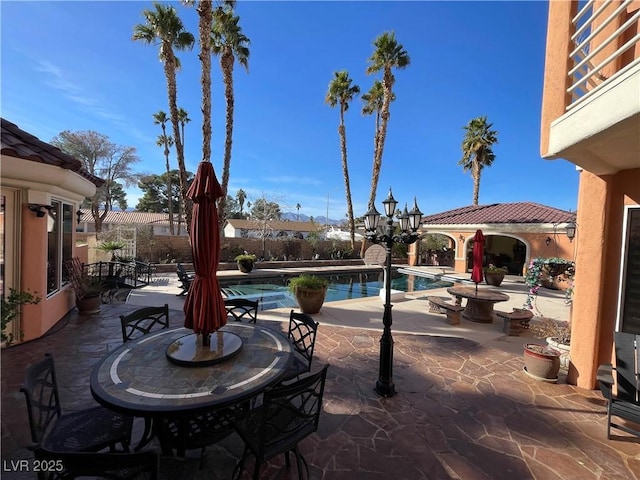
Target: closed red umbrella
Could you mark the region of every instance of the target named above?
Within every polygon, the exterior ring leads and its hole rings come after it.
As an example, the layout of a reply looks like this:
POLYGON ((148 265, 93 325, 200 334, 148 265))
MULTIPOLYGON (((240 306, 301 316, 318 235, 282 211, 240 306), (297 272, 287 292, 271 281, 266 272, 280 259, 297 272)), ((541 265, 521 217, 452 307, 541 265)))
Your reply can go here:
POLYGON ((226 324, 226 313, 216 273, 220 257, 220 238, 216 200, 224 194, 210 162, 201 162, 187 195, 194 202, 190 235, 195 276, 189 288, 184 307, 185 319, 184 327, 192 329, 196 334, 202 334, 204 344, 209 345, 209 335, 226 324))
POLYGON ((471 280, 475 283, 477 292, 478 283, 482 282, 483 278, 483 267, 484 245, 484 237, 482 232, 479 228, 474 235, 473 254, 473 264, 471 276, 471 280))

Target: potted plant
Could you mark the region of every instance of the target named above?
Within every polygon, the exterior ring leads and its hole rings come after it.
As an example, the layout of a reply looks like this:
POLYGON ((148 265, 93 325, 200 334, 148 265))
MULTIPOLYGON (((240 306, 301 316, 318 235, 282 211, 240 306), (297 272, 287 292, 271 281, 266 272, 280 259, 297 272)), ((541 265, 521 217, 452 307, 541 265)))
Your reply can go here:
POLYGON ((546 340, 547 345, 560 352, 560 368, 566 370, 569 366, 570 356, 569 358, 571 334, 571 327, 569 322, 565 321, 561 321, 546 317, 540 317, 537 321, 531 323, 530 332, 537 338, 546 340))
POLYGON ((489 264, 488 266, 483 268, 484 275, 485 281, 488 285, 496 286, 500 286, 505 276, 508 272, 508 269, 504 267, 497 267, 493 264, 489 264))
POLYGON ((539 289, 548 282, 553 283, 557 276, 564 275, 567 281, 567 287, 565 290, 565 303, 571 304, 573 291, 574 287, 573 282, 575 271, 575 265, 573 261, 568 260, 557 257, 549 258, 533 258, 530 262, 525 275, 524 282, 528 286, 529 290, 527 298, 525 302, 525 308, 534 309, 539 289))
POLYGON ((256 256, 252 254, 245 253, 236 256, 235 259, 239 270, 244 273, 248 273, 252 271, 256 260, 256 256))
POLYGON ((97 249, 105 252, 109 252, 111 255, 111 261, 115 261, 117 257, 115 252, 124 248, 126 245, 125 243, 117 241, 105 241, 100 243, 97 247, 97 249))
POLYGON ((5 299, 4 295, 1 300, 0 342, 4 345, 11 345, 14 339, 13 334, 5 331, 10 322, 17 318, 20 313, 22 305, 29 304, 38 304, 42 298, 28 291, 18 291, 12 288, 9 289, 9 294, 5 299))
POLYGON ((324 301, 328 284, 327 279, 315 275, 303 274, 289 280, 288 288, 291 293, 293 293, 300 308, 303 313, 314 314, 319 312, 324 301))
POLYGON ((70 282, 74 289, 76 300, 76 305, 80 314, 91 314, 99 312, 102 301, 102 294, 105 289, 105 285, 103 281, 96 277, 89 275, 88 271, 83 266, 79 259, 76 258, 66 264, 68 270, 70 282))
POLYGON ((560 364, 560 352, 550 346, 532 343, 528 343, 524 345, 524 355, 525 371, 528 375, 537 380, 552 382, 557 381, 560 364))

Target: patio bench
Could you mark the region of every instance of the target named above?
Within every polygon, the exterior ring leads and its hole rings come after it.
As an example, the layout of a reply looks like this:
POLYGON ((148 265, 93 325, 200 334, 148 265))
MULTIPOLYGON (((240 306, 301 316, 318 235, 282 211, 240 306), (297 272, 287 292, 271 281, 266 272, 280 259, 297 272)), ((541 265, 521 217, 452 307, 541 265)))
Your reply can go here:
POLYGON ((510 336, 519 336, 523 329, 528 329, 530 320, 534 317, 532 311, 521 309, 514 309, 512 312, 496 311, 497 317, 503 320, 503 332, 510 336))
POLYGON ((428 298, 430 312, 446 313, 447 320, 450 325, 455 325, 460 323, 460 314, 465 308, 461 306, 447 302, 445 297, 440 297, 432 296, 428 298))

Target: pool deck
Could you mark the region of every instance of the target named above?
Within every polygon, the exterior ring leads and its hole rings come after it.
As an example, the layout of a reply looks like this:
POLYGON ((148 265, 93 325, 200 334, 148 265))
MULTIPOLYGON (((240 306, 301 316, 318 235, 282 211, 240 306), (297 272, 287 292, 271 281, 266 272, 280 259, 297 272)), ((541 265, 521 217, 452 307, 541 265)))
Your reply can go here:
MULTIPOLYGON (((522 344, 532 340, 528 331, 515 338, 503 334, 499 322, 480 324, 463 321, 458 325, 447 325, 444 315, 428 313, 426 295, 446 295, 446 289, 412 293, 393 305, 393 332, 394 340, 393 379, 398 394, 390 398, 380 397, 373 392, 379 369, 379 341, 381 333, 382 299, 375 298, 326 303, 314 318, 320 322, 313 366, 314 371, 327 362, 330 366, 319 430, 301 442, 300 448, 309 464, 311 480, 447 479, 462 480, 640 480, 640 439, 615 430, 610 441, 606 439, 606 409, 602 394, 568 385, 562 372, 557 384, 535 381, 523 373, 522 344)), ((144 305, 170 304, 171 325, 180 325, 184 320, 177 276, 159 276, 153 284, 131 293, 126 304, 103 305, 100 314, 80 317, 75 310, 41 339, 2 350, 2 465, 11 465, 10 460, 30 458, 28 426, 23 396, 19 393, 25 366, 49 351, 56 358, 62 401, 68 411, 93 405, 88 386, 89 373, 96 362, 122 343, 118 317, 144 305)), ((189 452, 187 460, 161 458, 162 472, 172 480, 219 480, 231 478, 233 467, 243 448, 240 438, 234 435, 207 449, 203 470, 197 470, 197 451, 189 452)), ((537 304, 543 315, 566 320, 568 313, 562 292, 542 289, 537 304)), ((500 311, 522 306, 527 293, 521 278, 508 278, 498 290, 511 296, 509 301, 499 305, 500 311)), ((287 471, 281 455, 264 466, 260 479, 297 479, 295 464, 287 471)), ((260 311, 258 322, 285 332, 290 309, 260 311)), ((33 479, 34 473, 2 471, 3 480, 33 479)), ((137 433, 144 423, 137 419, 137 433)))

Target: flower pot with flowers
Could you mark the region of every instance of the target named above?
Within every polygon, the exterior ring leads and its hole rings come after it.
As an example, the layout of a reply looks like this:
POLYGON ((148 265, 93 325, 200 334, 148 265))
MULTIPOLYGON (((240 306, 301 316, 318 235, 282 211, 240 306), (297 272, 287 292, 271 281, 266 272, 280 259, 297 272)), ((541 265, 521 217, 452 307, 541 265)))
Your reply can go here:
POLYGON ((525 275, 524 281, 529 289, 525 304, 525 308, 534 309, 539 289, 546 284, 550 283, 557 283, 558 278, 562 276, 565 283, 566 281, 565 296, 565 303, 569 305, 572 303, 573 288, 574 288, 573 280, 575 272, 575 265, 573 261, 556 257, 549 258, 533 258, 530 262, 525 275))
POLYGON ((485 282, 489 285, 496 286, 500 286, 504 278, 508 271, 508 269, 504 267, 497 267, 493 264, 489 264, 488 266, 483 268, 484 278, 485 276, 485 282))

